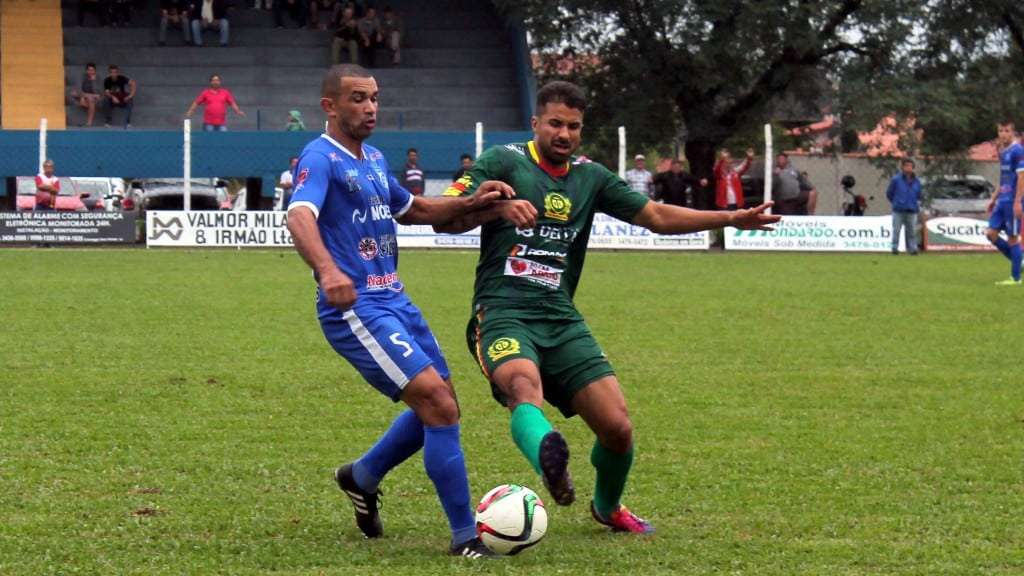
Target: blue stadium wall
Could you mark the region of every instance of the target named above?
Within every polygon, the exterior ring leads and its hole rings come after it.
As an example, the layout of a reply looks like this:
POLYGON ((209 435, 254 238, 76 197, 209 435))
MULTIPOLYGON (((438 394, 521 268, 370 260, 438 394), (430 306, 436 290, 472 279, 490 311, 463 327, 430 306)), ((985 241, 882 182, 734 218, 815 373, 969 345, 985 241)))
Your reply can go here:
MULTIPOLYGON (((183 173, 183 133, 176 131, 110 131, 66 130, 49 132, 47 136, 47 156, 55 161, 58 174, 64 176, 93 176, 135 178, 181 178, 183 173)), ((298 155, 306 143, 319 136, 317 132, 231 132, 218 133, 192 132, 192 177, 239 177, 262 178, 262 196, 272 198, 274 184, 292 156, 298 155)), ((475 134, 465 132, 402 132, 377 133, 367 142, 382 150, 393 172, 404 166, 407 148, 416 147, 428 178, 448 178, 459 167, 459 155, 475 151, 475 134)), ((0 177, 35 175, 38 171, 39 145, 38 131, 0 131, 0 177)), ((533 135, 528 132, 485 132, 485 147, 528 140, 533 135)), ((8 193, 0 186, 0 194, 8 193)))

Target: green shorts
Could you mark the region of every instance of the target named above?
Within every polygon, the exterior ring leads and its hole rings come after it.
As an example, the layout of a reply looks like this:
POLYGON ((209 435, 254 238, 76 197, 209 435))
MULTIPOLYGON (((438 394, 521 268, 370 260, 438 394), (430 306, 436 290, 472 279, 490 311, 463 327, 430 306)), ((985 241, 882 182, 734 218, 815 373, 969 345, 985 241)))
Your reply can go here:
MULTIPOLYGON (((615 372, 582 318, 550 319, 526 319, 510 318, 505 312, 489 317, 485 309, 469 321, 467 329, 467 342, 483 373, 489 380, 495 369, 506 361, 523 358, 531 360, 538 366, 542 378, 543 394, 546 401, 560 410, 566 418, 576 414, 571 405, 574 395, 591 383, 615 372)), ((502 405, 507 407, 508 399, 491 381, 492 396, 502 405)))

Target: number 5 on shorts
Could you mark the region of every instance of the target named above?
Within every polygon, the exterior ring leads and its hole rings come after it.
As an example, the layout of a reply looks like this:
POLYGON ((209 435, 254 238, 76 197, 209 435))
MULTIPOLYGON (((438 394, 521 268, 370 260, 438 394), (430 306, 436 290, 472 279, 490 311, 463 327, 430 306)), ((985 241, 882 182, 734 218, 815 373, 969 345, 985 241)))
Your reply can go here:
POLYGON ((413 354, 414 350, 407 342, 401 340, 399 337, 402 334, 399 332, 395 332, 389 336, 390 341, 394 344, 404 349, 402 356, 404 358, 408 357, 413 354))

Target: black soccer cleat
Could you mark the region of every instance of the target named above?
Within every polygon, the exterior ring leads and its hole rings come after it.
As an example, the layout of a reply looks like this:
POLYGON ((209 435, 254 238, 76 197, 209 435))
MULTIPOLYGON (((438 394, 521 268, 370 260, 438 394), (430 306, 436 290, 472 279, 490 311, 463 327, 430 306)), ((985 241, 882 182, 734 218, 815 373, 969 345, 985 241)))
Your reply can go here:
POLYGON ((382 522, 379 513, 381 492, 379 490, 373 493, 367 492, 360 488, 354 478, 352 471, 352 464, 346 464, 336 469, 335 478, 339 487, 351 501, 354 507, 356 524, 366 538, 376 538, 382 536, 383 532, 382 522))
POLYGON ((488 548, 478 536, 458 545, 453 545, 449 550, 449 555, 463 557, 474 560, 485 559, 497 559, 501 557, 488 548))
POLYGON ((564 436, 555 429, 544 436, 541 442, 539 456, 543 482, 554 500, 559 505, 566 506, 572 504, 575 499, 575 492, 572 479, 568 470, 569 456, 569 448, 564 436))

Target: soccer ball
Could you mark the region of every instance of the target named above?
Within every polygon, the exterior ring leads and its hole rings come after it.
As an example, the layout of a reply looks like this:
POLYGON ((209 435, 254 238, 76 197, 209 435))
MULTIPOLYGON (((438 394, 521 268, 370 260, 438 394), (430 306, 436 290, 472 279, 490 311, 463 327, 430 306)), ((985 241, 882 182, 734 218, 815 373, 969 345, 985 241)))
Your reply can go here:
POLYGON ((537 494, 528 488, 512 484, 503 484, 489 491, 481 500, 476 512, 477 533, 485 545, 496 553, 504 555, 514 555, 538 543, 546 533, 548 522, 545 506, 537 494))

